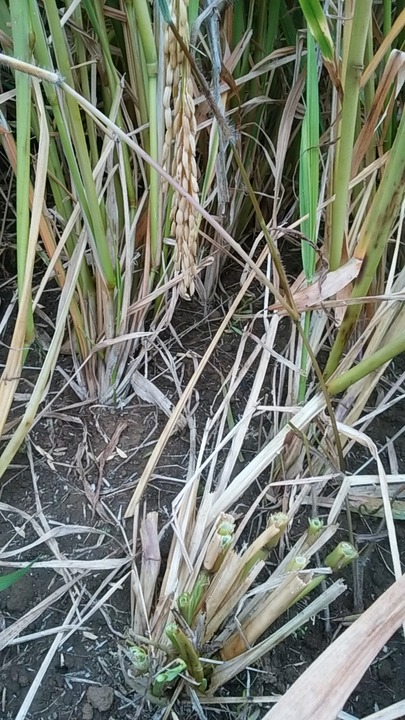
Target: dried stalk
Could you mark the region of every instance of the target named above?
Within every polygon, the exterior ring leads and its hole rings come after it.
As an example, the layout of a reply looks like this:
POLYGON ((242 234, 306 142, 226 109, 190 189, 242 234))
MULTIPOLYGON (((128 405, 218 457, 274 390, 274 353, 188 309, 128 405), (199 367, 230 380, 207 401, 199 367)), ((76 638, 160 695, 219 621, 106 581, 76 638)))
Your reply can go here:
POLYGON ((405 574, 399 579, 348 629, 324 651, 310 667, 293 685, 274 708, 262 720, 311 720, 315 717, 320 717, 324 720, 334 720, 348 698, 375 657, 384 645, 405 620, 405 574))

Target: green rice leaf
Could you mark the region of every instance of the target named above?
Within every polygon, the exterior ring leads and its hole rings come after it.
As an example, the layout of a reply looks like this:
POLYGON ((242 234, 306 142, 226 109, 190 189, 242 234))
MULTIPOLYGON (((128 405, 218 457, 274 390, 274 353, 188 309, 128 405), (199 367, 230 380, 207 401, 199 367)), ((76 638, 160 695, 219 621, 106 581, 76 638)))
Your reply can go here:
POLYGON ((35 561, 33 561, 25 567, 11 573, 5 574, 7 575, 0 576, 0 592, 8 588, 23 577, 27 573, 29 572, 35 561))
POLYGON ((326 17, 319 0, 299 0, 301 8, 306 20, 309 29, 315 40, 318 44, 323 57, 327 61, 331 63, 334 61, 334 44, 329 29, 326 17))

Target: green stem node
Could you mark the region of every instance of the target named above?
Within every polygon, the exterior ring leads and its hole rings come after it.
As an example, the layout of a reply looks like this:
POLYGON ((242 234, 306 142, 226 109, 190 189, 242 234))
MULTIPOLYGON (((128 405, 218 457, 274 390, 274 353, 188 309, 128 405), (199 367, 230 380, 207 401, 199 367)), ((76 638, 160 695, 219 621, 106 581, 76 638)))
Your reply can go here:
POLYGON ((358 557, 358 553, 356 549, 347 541, 343 541, 337 545, 335 549, 326 557, 324 562, 326 566, 330 567, 334 571, 342 569, 346 565, 351 562, 358 557))

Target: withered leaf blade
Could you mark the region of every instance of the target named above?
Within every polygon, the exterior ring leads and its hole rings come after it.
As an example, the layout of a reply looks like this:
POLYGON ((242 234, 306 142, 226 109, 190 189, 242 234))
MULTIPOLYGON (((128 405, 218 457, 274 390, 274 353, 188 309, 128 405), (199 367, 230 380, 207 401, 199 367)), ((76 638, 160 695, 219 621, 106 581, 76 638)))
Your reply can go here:
MULTIPOLYGON (((361 267, 362 261, 356 258, 352 258, 347 263, 336 270, 327 273, 319 272, 317 276, 312 284, 294 293, 293 297, 298 311, 303 312, 316 309, 321 308, 323 301, 339 293, 351 283, 358 275, 361 267)), ((269 307, 269 310, 274 310, 280 313, 281 316, 287 314, 280 303, 275 303, 269 307)))

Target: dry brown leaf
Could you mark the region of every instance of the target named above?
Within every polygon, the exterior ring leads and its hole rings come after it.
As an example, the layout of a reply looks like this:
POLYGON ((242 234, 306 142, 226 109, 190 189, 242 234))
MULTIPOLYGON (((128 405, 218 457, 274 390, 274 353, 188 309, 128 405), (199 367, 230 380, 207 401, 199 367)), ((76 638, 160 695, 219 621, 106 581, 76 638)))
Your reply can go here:
MULTIPOLYGON (((353 281, 358 276, 361 266, 361 260, 352 257, 347 263, 336 270, 325 273, 321 272, 317 274, 312 284, 294 293, 293 297, 298 311, 302 312, 321 308, 323 301, 339 293, 353 281)), ((280 315, 286 315, 285 311, 279 303, 275 303, 269 307, 269 310, 274 310, 280 313, 280 315)))
POLYGON ((133 626, 134 633, 140 635, 144 635, 147 628, 148 620, 150 616, 153 599, 160 570, 161 559, 158 534, 158 512, 149 512, 141 524, 140 531, 142 550, 142 562, 140 576, 140 582, 143 602, 136 602, 133 626))
MULTIPOLYGON (((173 404, 167 396, 150 380, 142 375, 139 371, 135 371, 132 375, 131 380, 131 384, 134 391, 141 399, 150 404, 156 405, 166 416, 170 418, 174 408, 173 404)), ((181 431, 185 429, 187 422, 184 415, 179 415, 177 422, 177 428, 181 431)))
MULTIPOLYGON (((117 450, 117 446, 120 440, 122 434, 128 425, 128 421, 120 421, 117 425, 112 436, 106 446, 97 459, 98 467, 98 482, 92 498, 89 498, 94 511, 97 507, 97 512, 101 509, 103 519, 105 514, 99 501, 103 479, 105 466, 117 450)), ((89 497, 88 493, 85 494, 89 497)))
POLYGON ((307 583, 312 578, 312 574, 303 575, 297 572, 287 573, 282 582, 278 587, 277 591, 270 594, 265 592, 260 599, 255 613, 243 623, 242 628, 243 632, 236 631, 227 641, 220 652, 221 658, 225 660, 233 659, 244 652, 253 644, 294 601, 297 596, 305 589, 307 583))
POLYGON ((404 81, 405 53, 395 49, 391 53, 377 88, 371 109, 358 137, 354 148, 351 172, 351 178, 357 173, 360 163, 367 151, 370 145, 375 139, 375 131, 381 114, 386 108, 387 102, 387 98, 394 84, 396 85, 394 97, 400 92, 404 81))
POLYGON ((367 83, 374 74, 379 64, 390 49, 396 38, 401 32, 405 26, 405 9, 403 9, 398 16, 387 34, 379 46, 377 51, 372 58, 369 64, 363 73, 360 79, 360 87, 364 88, 367 83))

